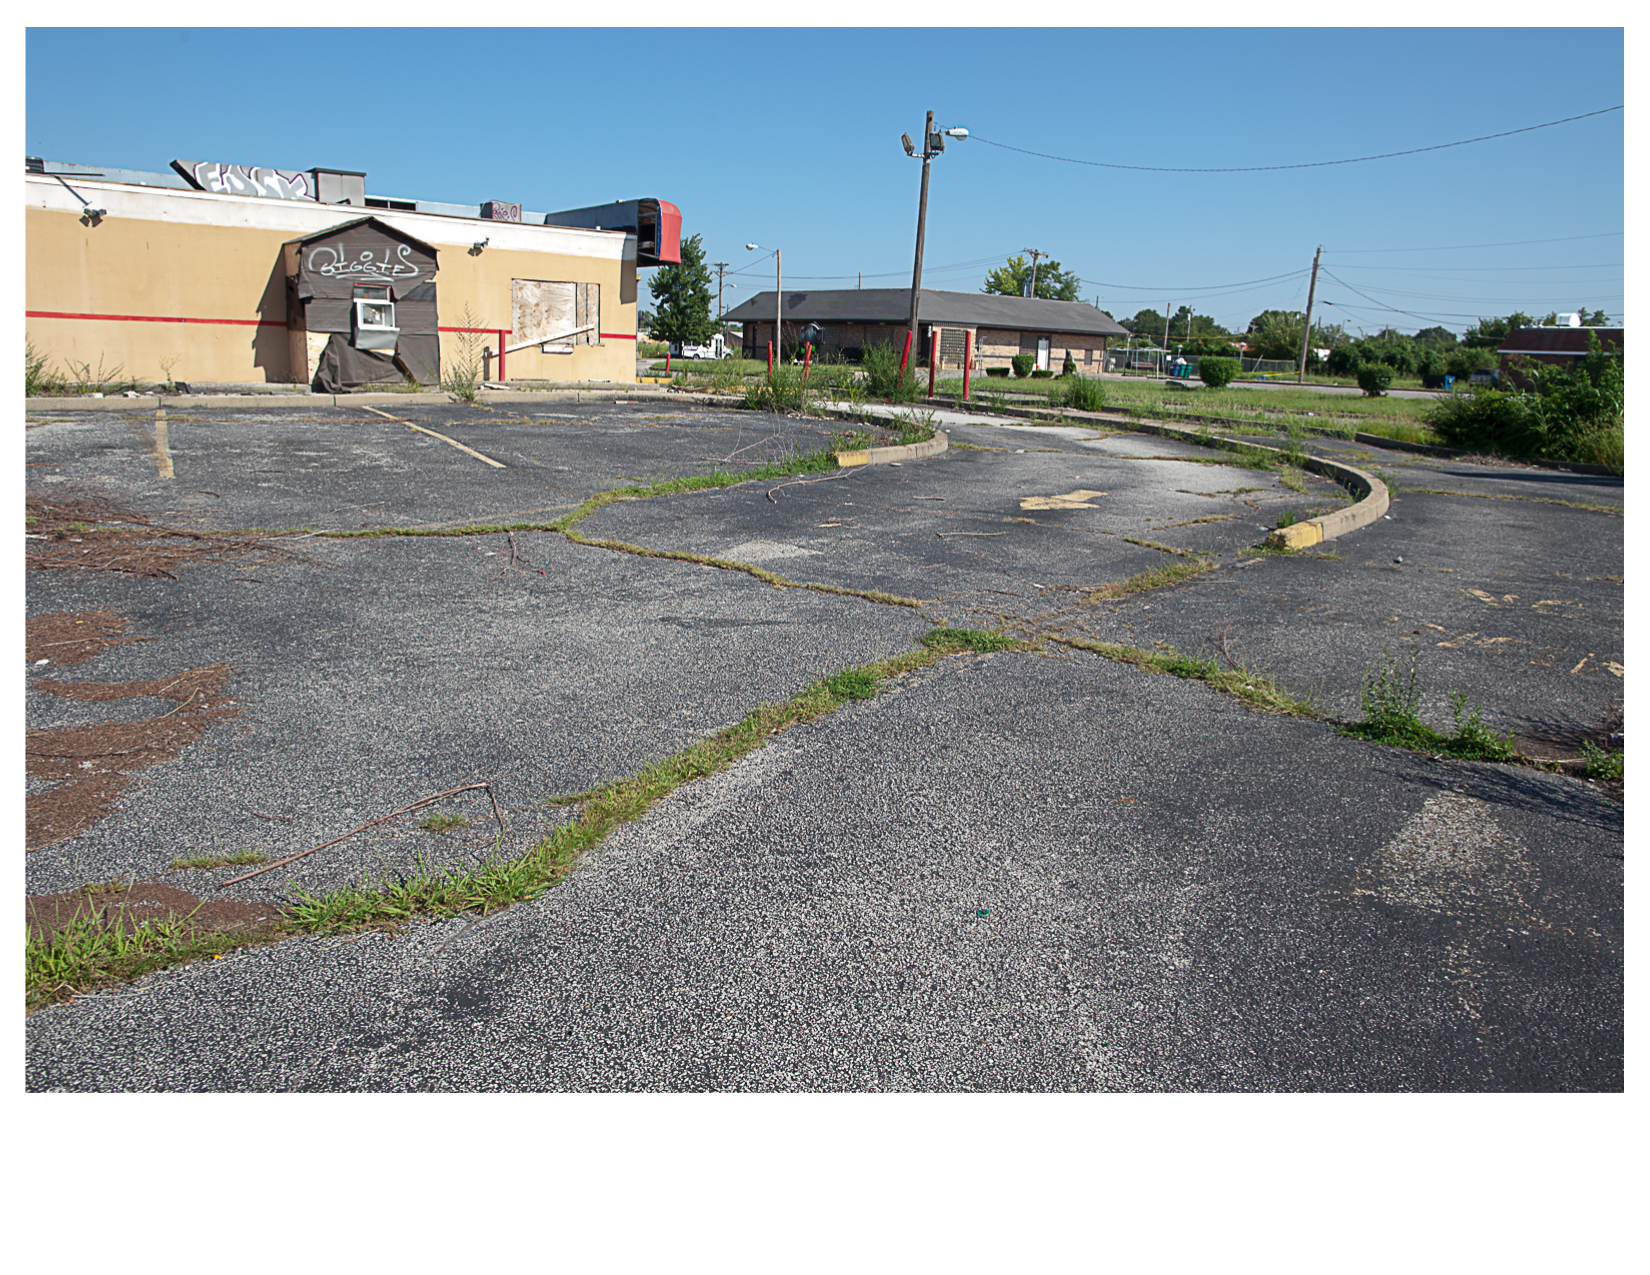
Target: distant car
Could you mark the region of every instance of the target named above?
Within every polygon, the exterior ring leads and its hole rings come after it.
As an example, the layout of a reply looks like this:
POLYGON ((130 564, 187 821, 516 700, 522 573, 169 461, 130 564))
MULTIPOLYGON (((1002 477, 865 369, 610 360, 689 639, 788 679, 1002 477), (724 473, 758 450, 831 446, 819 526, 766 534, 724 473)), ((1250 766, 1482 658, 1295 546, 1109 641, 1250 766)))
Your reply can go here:
POLYGON ((1500 368, 1480 368, 1471 372, 1470 381, 1471 385, 1498 385, 1500 368))
POLYGON ((672 356, 693 359, 720 359, 726 356, 725 343, 723 335, 717 334, 706 344, 691 344, 671 343, 672 356))

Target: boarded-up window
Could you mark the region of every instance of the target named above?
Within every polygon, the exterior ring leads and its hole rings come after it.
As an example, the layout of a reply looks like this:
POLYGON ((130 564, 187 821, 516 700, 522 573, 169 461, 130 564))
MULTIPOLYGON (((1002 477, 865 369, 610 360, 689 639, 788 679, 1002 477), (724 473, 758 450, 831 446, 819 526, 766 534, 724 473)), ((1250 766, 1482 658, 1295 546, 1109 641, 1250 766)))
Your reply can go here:
POLYGON ((540 342, 542 353, 570 354, 576 345, 600 345, 600 285, 596 284, 512 279, 512 343, 540 342))

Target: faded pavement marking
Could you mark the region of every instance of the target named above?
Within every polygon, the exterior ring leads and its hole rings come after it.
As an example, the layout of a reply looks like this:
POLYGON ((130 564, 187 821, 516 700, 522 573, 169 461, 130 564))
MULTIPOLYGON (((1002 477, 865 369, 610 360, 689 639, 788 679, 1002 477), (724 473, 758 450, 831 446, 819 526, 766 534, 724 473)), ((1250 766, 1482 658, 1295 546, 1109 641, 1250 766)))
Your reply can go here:
POLYGON ((391 415, 371 406, 362 405, 363 410, 369 411, 406 426, 411 429, 439 439, 495 468, 506 468, 507 466, 441 433, 391 415))
POLYGON ((135 438, 150 451, 152 460, 156 466, 159 477, 169 480, 174 478, 173 460, 170 454, 168 427, 165 409, 156 409, 153 436, 136 422, 128 422, 128 428, 135 438))
POLYGON ((1095 498, 1108 495, 1107 492, 1080 489, 1067 494, 1045 497, 1025 497, 1020 502, 1020 507, 1025 510, 1037 510, 1095 508, 1090 502, 1095 498))

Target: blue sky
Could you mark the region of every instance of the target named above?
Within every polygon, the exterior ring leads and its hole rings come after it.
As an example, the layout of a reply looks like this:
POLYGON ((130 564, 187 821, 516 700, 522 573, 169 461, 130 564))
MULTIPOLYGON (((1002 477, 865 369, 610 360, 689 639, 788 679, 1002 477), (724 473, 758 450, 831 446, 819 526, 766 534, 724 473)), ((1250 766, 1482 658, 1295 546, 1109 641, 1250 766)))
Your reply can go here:
MULTIPOLYGON (((661 30, 35 29, 26 35, 26 152, 53 160, 159 170, 175 157, 296 168, 319 165, 366 170, 369 193, 470 203, 498 198, 543 211, 646 195, 675 201, 713 259, 731 262, 729 306, 772 283, 772 259, 744 250, 747 241, 783 248, 787 288, 910 285, 920 165, 903 154, 899 134, 919 134, 926 109, 995 143, 1123 165, 1210 167, 1304 163, 1435 145, 1615 106, 1624 101, 1623 35, 1619 29, 1038 29, 661 30)), ((1624 112, 1408 158, 1288 172, 1192 174, 1130 172, 1036 159, 974 141, 953 142, 932 168, 924 285, 976 291, 990 265, 1028 246, 1050 252, 1114 315, 1187 303, 1235 328, 1266 307, 1301 309, 1314 248, 1325 246, 1319 314, 1350 329, 1464 327, 1479 315, 1593 308, 1624 316, 1624 112)))

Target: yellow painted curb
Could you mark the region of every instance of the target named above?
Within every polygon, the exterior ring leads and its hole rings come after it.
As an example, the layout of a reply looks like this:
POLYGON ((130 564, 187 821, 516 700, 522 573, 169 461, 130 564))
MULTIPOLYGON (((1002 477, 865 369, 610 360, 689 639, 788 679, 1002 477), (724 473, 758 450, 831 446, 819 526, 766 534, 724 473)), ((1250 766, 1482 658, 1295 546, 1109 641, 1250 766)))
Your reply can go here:
POLYGON ((887 447, 838 451, 835 455, 839 467, 846 468, 877 464, 894 463, 927 458, 948 450, 948 436, 937 429, 933 438, 922 443, 887 447))
POLYGON ((1267 541, 1270 546, 1294 550, 1306 548, 1323 542, 1324 537, 1322 528, 1311 521, 1307 521, 1276 529, 1269 534, 1267 541))

